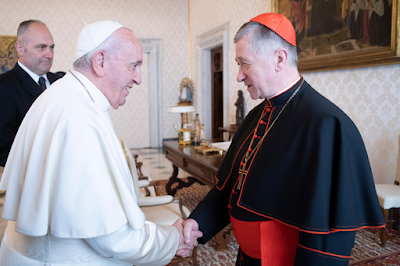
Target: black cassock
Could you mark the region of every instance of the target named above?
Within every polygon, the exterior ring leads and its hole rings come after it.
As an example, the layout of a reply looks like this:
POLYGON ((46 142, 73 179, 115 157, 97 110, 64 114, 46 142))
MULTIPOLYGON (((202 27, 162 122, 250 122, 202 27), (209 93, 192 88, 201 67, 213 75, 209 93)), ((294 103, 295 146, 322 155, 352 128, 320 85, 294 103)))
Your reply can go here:
MULTIPOLYGON (((301 86, 302 78, 293 87, 272 99, 266 100, 251 110, 238 130, 216 176, 218 182, 189 216, 198 222, 204 235, 201 241, 206 242, 230 222, 230 214, 236 219, 246 221, 262 221, 272 219, 299 229, 299 245, 296 252, 295 265, 321 266, 348 265, 356 230, 367 227, 381 227, 385 224, 378 201, 368 157, 361 137, 356 127, 349 117, 335 105, 316 91, 306 81, 301 86), (262 141, 261 145, 249 161, 248 172, 242 184, 238 189, 238 170, 253 137, 253 144, 262 141), (262 136, 300 84, 300 89, 283 111, 263 140, 262 136)), ((239 250, 237 265, 248 265, 261 265, 259 260, 254 260, 239 250)))

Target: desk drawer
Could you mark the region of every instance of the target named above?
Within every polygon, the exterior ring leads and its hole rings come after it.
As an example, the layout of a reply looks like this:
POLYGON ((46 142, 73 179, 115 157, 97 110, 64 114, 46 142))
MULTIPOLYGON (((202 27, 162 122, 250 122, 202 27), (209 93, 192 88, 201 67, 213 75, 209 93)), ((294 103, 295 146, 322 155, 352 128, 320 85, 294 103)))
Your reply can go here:
POLYGON ((186 168, 185 167, 184 158, 179 155, 180 154, 173 151, 167 150, 166 151, 166 158, 172 162, 173 164, 182 169, 186 168))
POLYGON ((197 164, 193 161, 189 160, 184 160, 184 165, 186 166, 181 169, 183 169, 194 177, 198 179, 203 182, 213 185, 214 185, 215 181, 215 174, 213 171, 209 171, 205 169, 201 165, 197 164))
POLYGON ((207 170, 203 165, 198 163, 194 160, 190 158, 185 158, 179 153, 172 150, 167 149, 166 152, 166 158, 170 161, 176 166, 186 172, 190 175, 202 182, 212 185, 216 184, 215 183, 215 174, 217 174, 213 171, 207 170))

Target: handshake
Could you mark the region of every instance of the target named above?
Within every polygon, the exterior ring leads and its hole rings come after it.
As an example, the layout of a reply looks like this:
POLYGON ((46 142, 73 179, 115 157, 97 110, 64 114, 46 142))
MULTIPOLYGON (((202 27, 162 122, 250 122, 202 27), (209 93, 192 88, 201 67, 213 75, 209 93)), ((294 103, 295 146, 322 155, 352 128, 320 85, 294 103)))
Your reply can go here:
POLYGON ((198 245, 197 239, 203 236, 203 232, 199 231, 199 227, 198 223, 194 220, 193 219, 189 219, 185 221, 183 219, 179 219, 172 225, 178 230, 179 234, 179 243, 178 248, 176 252, 176 255, 183 257, 187 257, 190 255, 190 251, 196 246, 198 245))

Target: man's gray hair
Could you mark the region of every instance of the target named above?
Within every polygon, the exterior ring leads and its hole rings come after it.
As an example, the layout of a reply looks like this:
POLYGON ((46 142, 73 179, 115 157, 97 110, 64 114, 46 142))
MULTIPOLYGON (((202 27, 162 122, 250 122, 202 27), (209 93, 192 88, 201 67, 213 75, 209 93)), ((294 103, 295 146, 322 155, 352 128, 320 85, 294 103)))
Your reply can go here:
POLYGON ((290 44, 280 36, 266 26, 262 25, 257 22, 252 21, 246 23, 239 29, 234 38, 235 45, 238 41, 248 35, 250 42, 250 48, 252 52, 265 58, 270 58, 277 49, 284 48, 288 53, 288 61, 290 66, 296 67, 298 59, 296 47, 290 44))
POLYGON ((26 43, 28 35, 29 30, 29 26, 33 23, 37 23, 43 25, 47 27, 46 24, 39 20, 27 20, 22 22, 21 22, 18 28, 17 33, 17 40, 21 42, 24 45, 26 43))
POLYGON ((107 53, 112 58, 116 57, 116 52, 122 48, 125 44, 126 42, 121 38, 117 32, 118 31, 114 31, 111 35, 98 46, 94 49, 83 56, 74 61, 73 64, 74 69, 79 70, 85 70, 90 69, 93 56, 97 51, 103 51, 107 53))

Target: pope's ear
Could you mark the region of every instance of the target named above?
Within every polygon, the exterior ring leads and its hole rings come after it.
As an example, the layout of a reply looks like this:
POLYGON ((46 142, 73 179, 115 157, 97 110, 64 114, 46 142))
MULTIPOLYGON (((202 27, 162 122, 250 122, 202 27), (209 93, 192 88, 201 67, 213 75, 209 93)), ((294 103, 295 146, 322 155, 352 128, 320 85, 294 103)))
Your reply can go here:
POLYGON ((93 70, 96 74, 97 76, 102 77, 105 75, 105 52, 100 50, 100 51, 95 52, 92 58, 92 64, 93 70))
POLYGON ((16 41, 15 46, 16 50, 20 57, 21 56, 24 54, 24 48, 21 42, 22 41, 16 41))

